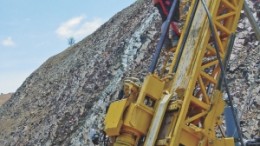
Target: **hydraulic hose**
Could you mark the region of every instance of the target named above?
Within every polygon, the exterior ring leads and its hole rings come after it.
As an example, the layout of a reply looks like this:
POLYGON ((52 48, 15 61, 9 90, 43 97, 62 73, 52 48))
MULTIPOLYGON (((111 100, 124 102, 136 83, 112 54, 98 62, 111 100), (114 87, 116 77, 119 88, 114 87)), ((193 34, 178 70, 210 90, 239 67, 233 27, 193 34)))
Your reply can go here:
POLYGON ((173 0, 175 1, 173 2, 171 7, 170 12, 166 20, 164 27, 162 31, 162 33, 160 37, 159 43, 157 45, 155 53, 154 53, 152 61, 150 65, 149 70, 150 73, 154 73, 156 66, 158 62, 159 57, 161 52, 162 47, 165 40, 166 35, 169 29, 170 23, 171 23, 171 19, 173 16, 173 12, 175 11, 176 7, 175 7, 177 3, 177 0, 173 0))

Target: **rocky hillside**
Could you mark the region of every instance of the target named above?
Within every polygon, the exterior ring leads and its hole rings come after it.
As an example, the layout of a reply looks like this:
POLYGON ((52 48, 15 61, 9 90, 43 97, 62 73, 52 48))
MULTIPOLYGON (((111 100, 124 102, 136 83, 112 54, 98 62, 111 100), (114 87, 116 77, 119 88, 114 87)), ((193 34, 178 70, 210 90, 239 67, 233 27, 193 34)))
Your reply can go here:
MULTIPOLYGON (((241 14, 241 19, 238 25, 236 38, 232 54, 231 55, 230 62, 229 66, 227 70, 229 81, 229 86, 232 92, 232 95, 239 111, 239 117, 241 121, 242 130, 245 137, 249 138, 256 137, 256 136, 260 137, 260 84, 260 42, 255 40, 257 40, 253 30, 243 10, 241 14)), ((260 25, 260 0, 253 0, 251 1, 247 1, 250 8, 257 21, 259 27, 260 25)))
MULTIPOLYGON (((148 65, 155 47, 160 31, 160 19, 156 9, 152 7, 149 0, 140 0, 117 14, 95 32, 78 43, 49 59, 27 78, 20 88, 15 92, 9 101, 0 108, 0 145, 44 145, 48 146, 55 145, 73 145, 77 146, 84 145, 93 145, 89 139, 91 129, 101 130, 103 126, 102 122, 106 108, 111 100, 115 100, 121 87, 121 83, 124 78, 131 76, 142 78, 147 73, 148 65)), ((253 36, 252 30, 248 30, 249 22, 244 18, 240 23, 241 26, 231 60, 228 72, 231 89, 236 102, 243 111, 249 113, 242 117, 245 124, 246 131, 254 136, 257 132, 255 127, 259 122, 259 108, 260 104, 259 97, 259 81, 260 77, 259 46, 257 41, 253 36), (250 114, 252 120, 248 121, 250 114)))

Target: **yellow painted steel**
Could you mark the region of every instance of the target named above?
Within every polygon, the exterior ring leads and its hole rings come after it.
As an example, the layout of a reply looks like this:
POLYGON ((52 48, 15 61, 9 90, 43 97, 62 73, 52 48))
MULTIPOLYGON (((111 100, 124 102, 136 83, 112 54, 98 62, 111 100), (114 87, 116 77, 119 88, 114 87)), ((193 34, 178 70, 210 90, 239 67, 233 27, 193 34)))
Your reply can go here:
POLYGON ((105 119, 105 130, 107 134, 108 135, 112 136, 119 135, 120 133, 120 129, 123 123, 122 117, 123 115, 123 113, 127 105, 127 100, 125 99, 123 100, 122 100, 111 103, 105 119))
MULTIPOLYGON (((170 142, 166 145, 179 146, 179 144, 188 145, 194 145, 191 143, 186 143, 189 136, 185 137, 184 131, 188 129, 193 129, 195 135, 202 135, 201 139, 193 140, 191 141, 197 145, 212 145, 216 146, 229 145, 234 145, 234 140, 231 138, 222 138, 220 141, 215 135, 215 128, 217 124, 221 123, 218 119, 224 108, 222 97, 221 95, 218 96, 214 95, 220 92, 216 90, 220 73, 218 62, 216 59, 207 58, 209 54, 211 58, 215 56, 216 54, 215 50, 212 44, 211 36, 208 24, 205 17, 200 16, 206 20, 201 19, 203 22, 197 30, 199 31, 197 40, 198 44, 192 45, 185 48, 184 53, 179 64, 180 66, 175 74, 174 81, 172 85, 172 92, 179 88, 185 89, 185 94, 183 98, 182 108, 178 116, 179 117, 171 135, 170 142), (187 60, 191 62, 186 66, 186 70, 182 65, 187 64, 187 60), (214 109, 218 109, 219 113, 212 113, 214 109), (185 124, 187 128, 183 128, 183 124, 185 124), (219 98, 220 98, 217 102, 213 102, 219 98), (194 57, 188 57, 189 54, 194 57), (194 46, 194 50, 190 48, 194 46), (179 68, 184 68, 180 71, 179 68)), ((236 0, 231 1, 223 0, 212 1, 208 0, 207 2, 215 25, 215 31, 217 31, 217 41, 220 47, 221 53, 221 57, 224 59, 231 34, 235 32, 242 7, 244 1, 236 0)), ((173 67, 175 62, 173 62, 173 67)))
POLYGON ((161 98, 163 89, 164 87, 164 83, 157 77, 159 76, 153 75, 148 75, 145 80, 143 84, 142 88, 140 92, 140 94, 138 98, 137 103, 141 104, 142 105, 143 105, 146 99, 146 98, 150 98, 152 100, 157 100, 161 98))
POLYGON ((124 92, 125 92, 124 99, 111 103, 107 114, 105 118, 105 131, 107 135, 116 139, 113 145, 116 146, 122 145, 131 146, 136 145, 141 136, 146 134, 147 132, 155 110, 156 105, 157 105, 159 100, 162 96, 164 85, 164 81, 160 80, 157 75, 150 74, 146 78, 141 89, 139 89, 138 84, 133 81, 129 80, 125 81, 124 92))
MULTIPOLYGON (((136 145, 141 136, 146 136, 144 145, 151 146, 234 146, 234 138, 216 137, 216 128, 223 123, 221 116, 225 105, 222 98, 222 94, 217 88, 219 83, 220 73, 219 61, 216 58, 216 52, 213 44, 212 35, 210 31, 208 19, 200 1, 197 7, 195 7, 195 0, 190 0, 181 5, 181 10, 189 5, 188 13, 181 17, 185 22, 182 32, 184 35, 188 27, 188 23, 191 18, 193 9, 196 10, 186 42, 182 34, 176 48, 171 49, 164 64, 160 77, 155 74, 148 74, 144 82, 140 88, 134 81, 125 82, 125 99, 111 104, 108 111, 105 122, 105 131, 107 135, 116 139, 114 146, 125 145, 131 146, 136 145), (177 56, 180 52, 181 45, 184 45, 180 60, 177 62, 177 56), (173 72, 174 67, 178 62, 177 72, 173 72)), ((244 0, 205 0, 213 19, 215 32, 222 60, 227 57, 227 51, 231 35, 235 32, 244 0)))
POLYGON ((123 133, 118 137, 117 138, 117 142, 113 145, 116 146, 123 146, 121 145, 126 146, 131 146, 135 145, 135 141, 133 137, 132 139, 132 135, 127 133, 123 133))

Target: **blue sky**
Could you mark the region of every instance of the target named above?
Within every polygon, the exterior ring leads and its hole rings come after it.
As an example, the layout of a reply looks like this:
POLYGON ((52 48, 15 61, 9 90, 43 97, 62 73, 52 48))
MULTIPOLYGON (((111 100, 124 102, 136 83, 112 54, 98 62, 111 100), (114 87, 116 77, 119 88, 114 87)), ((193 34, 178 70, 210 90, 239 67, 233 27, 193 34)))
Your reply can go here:
POLYGON ((70 37, 74 37, 77 42, 91 33, 115 14, 124 8, 135 2, 135 0, 77 0, 73 1, 65 0, 43 0, 39 1, 33 0, 0 0, 0 93, 4 93, 15 92, 16 90, 28 76, 50 57, 62 51, 68 47, 67 39, 70 37))

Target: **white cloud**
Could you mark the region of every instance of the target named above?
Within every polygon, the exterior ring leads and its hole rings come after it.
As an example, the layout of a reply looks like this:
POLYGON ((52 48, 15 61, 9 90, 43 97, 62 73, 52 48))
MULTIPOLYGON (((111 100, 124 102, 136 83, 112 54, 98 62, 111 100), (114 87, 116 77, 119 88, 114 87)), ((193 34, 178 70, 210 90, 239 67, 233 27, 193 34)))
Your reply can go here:
POLYGON ((15 46, 15 42, 13 41, 12 37, 8 37, 6 38, 3 40, 2 40, 1 44, 4 46, 8 47, 12 47, 15 46))
POLYGON ((94 19, 90 21, 86 21, 86 18, 83 16, 80 16, 72 18, 65 22, 60 25, 56 31, 56 33, 60 38, 64 38, 66 39, 70 37, 73 37, 78 40, 79 39, 81 39, 86 36, 90 34, 96 30, 99 26, 103 24, 104 21, 102 19, 98 18, 94 18, 94 19))

